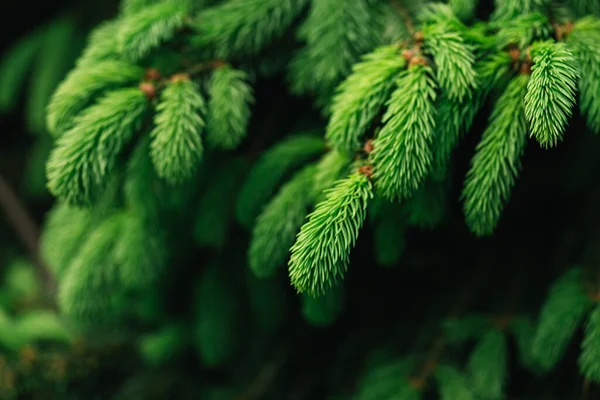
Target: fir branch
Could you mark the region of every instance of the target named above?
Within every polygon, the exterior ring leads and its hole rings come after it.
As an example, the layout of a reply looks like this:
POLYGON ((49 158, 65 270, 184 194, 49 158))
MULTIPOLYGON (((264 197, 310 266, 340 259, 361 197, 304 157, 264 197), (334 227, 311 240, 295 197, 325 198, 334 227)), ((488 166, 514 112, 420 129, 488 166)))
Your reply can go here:
POLYGON ((569 342, 592 305, 591 299, 587 297, 582 284, 582 271, 578 268, 573 268, 562 275, 552 286, 540 314, 536 332, 532 344, 532 355, 542 368, 547 370, 553 368, 562 357, 569 342))
POLYGON ((315 203, 321 202, 325 196, 325 192, 333 186, 335 182, 344 176, 347 176, 349 172, 349 168, 352 160, 344 153, 339 152, 335 150, 330 150, 325 154, 317 164, 314 178, 312 186, 312 197, 315 203))
POLYGON ((495 329, 491 329, 481 338, 471 354, 468 364, 469 374, 474 394, 480 399, 493 400, 503 398, 506 381, 507 367, 507 343, 503 332, 495 329))
POLYGON ((298 31, 298 37, 307 44, 295 55, 290 64, 289 79, 292 91, 299 94, 316 93, 320 99, 329 98, 342 78, 349 74, 353 65, 358 60, 360 56, 370 51, 382 41, 381 35, 383 31, 381 9, 378 4, 373 5, 370 0, 326 0, 324 1, 313 1, 309 15, 298 31))
POLYGON ((463 375, 463 374, 454 367, 447 365, 439 365, 436 370, 434 376, 438 386, 440 395, 440 400, 474 400, 475 397, 468 381, 463 375))
POLYGON ((406 66, 406 60, 400 56, 396 44, 378 48, 373 52, 363 57, 362 61, 353 66, 352 73, 338 88, 331 107, 332 114, 329 120, 326 132, 326 138, 340 151, 351 153, 360 148, 360 139, 366 132, 369 126, 384 104, 393 88, 394 78, 406 66))
POLYGON ((599 20, 594 18, 587 18, 576 22, 573 30, 567 40, 567 45, 572 52, 576 59, 580 73, 578 82, 579 96, 579 107, 583 115, 590 130, 597 134, 600 133, 600 100, 597 95, 600 91, 600 25, 599 20))
POLYGON ((205 102, 195 84, 186 76, 177 76, 162 92, 157 108, 157 113, 154 118, 155 127, 150 134, 151 139, 150 152, 157 175, 171 183, 177 183, 187 180, 193 176, 202 160, 203 150, 201 135, 205 125, 204 118, 206 111, 205 102))
POLYGON ((544 14, 535 12, 533 13, 520 14, 514 18, 498 23, 498 30, 495 36, 497 45, 501 49, 512 44, 518 46, 519 49, 523 50, 537 40, 542 40, 549 39, 552 33, 550 21, 544 14))
POLYGON ((304 134, 291 136, 283 140, 271 148, 265 151, 251 169, 246 180, 241 188, 236 208, 236 213, 238 221, 249 228, 264 205, 272 196, 282 179, 292 170, 324 151, 325 147, 322 138, 315 135, 304 134))
POLYGON ((73 260, 60 283, 58 301, 61 311, 77 322, 88 323, 96 323, 114 318, 117 298, 115 291, 118 287, 118 266, 111 257, 115 242, 115 238, 119 236, 122 225, 122 214, 114 214, 97 227, 88 237, 73 260))
POLYGON ((525 114, 531 126, 531 136, 535 137, 542 147, 554 147, 561 139, 567 124, 567 120, 572 114, 572 109, 575 103, 575 93, 577 85, 578 73, 575 59, 564 43, 542 42, 534 45, 531 49, 531 55, 533 59, 532 74, 527 87, 527 92, 525 96, 525 114))
POLYGON ((186 10, 181 3, 177 2, 168 1, 145 7, 140 12, 124 18, 119 27, 117 39, 117 47, 120 54, 129 61, 137 61, 148 55, 150 51, 157 47, 161 44, 173 38, 177 30, 183 26, 185 22, 186 10))
POLYGON ((305 320, 310 324, 317 327, 325 327, 333 324, 343 311, 344 303, 344 288, 342 285, 338 285, 322 295, 316 297, 306 294, 302 295, 302 314, 305 320))
POLYGON ((470 96, 476 85, 476 73, 474 69, 475 59, 473 53, 473 47, 467 44, 461 34, 464 29, 454 15, 437 17, 436 23, 430 24, 423 29, 424 40, 423 50, 433 56, 436 66, 436 79, 443 92, 452 100, 461 100, 470 96))
POLYGON ((431 145, 435 124, 435 110, 434 103, 436 96, 436 85, 431 76, 432 71, 429 67, 416 64, 398 78, 397 87, 388 102, 388 109, 383 118, 384 125, 373 143, 374 149, 371 155, 374 169, 374 179, 376 188, 385 197, 391 200, 409 198, 419 186, 429 172, 432 158, 431 151, 431 145))
POLYGON ((357 172, 338 182, 335 187, 328 192, 325 200, 317 205, 315 211, 309 215, 308 222, 303 225, 295 243, 291 250, 291 255, 289 263, 289 272, 292 283, 297 290, 302 293, 307 293, 314 296, 324 294, 342 278, 348 266, 350 250, 354 245, 366 216, 367 201, 372 197, 372 186, 367 176, 357 172))
POLYGON ((96 95, 105 90, 114 89, 126 84, 135 82, 140 80, 144 73, 143 69, 125 62, 114 60, 106 60, 84 67, 77 68, 70 72, 54 93, 48 106, 47 117, 47 125, 50 132, 55 136, 59 136, 65 131, 71 128, 73 120, 78 113, 85 108, 96 95))
POLYGON ((259 277, 265 277, 272 276, 280 265, 284 264, 289 254, 289 249, 294 243, 296 236, 302 225, 313 199, 313 192, 312 187, 316 169, 316 165, 309 165, 294 175, 290 181, 281 187, 279 192, 265 207, 258 217, 252 233, 249 250, 249 265, 255 275, 259 277))
POLYGON ((492 234, 500 217, 504 205, 508 200, 520 168, 521 163, 520 159, 524 151, 527 135, 527 122, 524 111, 523 101, 529 77, 525 75, 519 75, 512 80, 496 104, 488 126, 484 132, 471 163, 471 167, 467 174, 462 195, 464 202, 464 211, 467 224, 473 233, 479 236, 492 234))
POLYGON ((581 345, 581 353, 579 357, 579 369, 584 377, 589 380, 596 383, 600 382, 600 355, 598 345, 597 345, 600 339, 600 306, 596 305, 590 315, 589 315, 585 330, 585 335, 581 345))
POLYGON ((207 122, 207 142, 214 147, 225 149, 234 149, 239 145, 246 135, 251 114, 250 107, 254 103, 253 91, 248 82, 249 78, 246 72, 234 69, 229 66, 222 66, 213 72, 210 83, 207 122))
POLYGON ((271 40, 281 37, 286 29, 290 26, 294 19, 303 9, 308 0, 229 0, 207 9, 199 14, 195 25, 198 35, 195 43, 200 47, 209 46, 213 48, 218 57, 227 58, 232 55, 258 54, 271 40))
POLYGON ((543 12, 550 7, 550 0, 495 0, 495 7, 491 17, 494 20, 502 22, 509 21, 523 14, 537 12, 543 12))
POLYGON ((120 30, 121 22, 120 20, 110 20, 102 23, 92 30, 88 36, 86 45, 82 53, 76 61, 76 66, 79 68, 94 65, 98 62, 118 58, 119 54, 117 50, 117 37, 120 30))
POLYGON ((508 76, 511 66, 510 56, 505 52, 493 53, 480 61, 477 65, 478 86, 473 97, 461 101, 451 100, 447 95, 442 94, 438 102, 436 117, 436 130, 433 149, 433 155, 432 178, 439 180, 445 179, 448 165, 453 151, 464 134, 468 132, 476 115, 482 106, 491 91, 501 85, 502 81, 508 76))
POLYGON ((41 31, 34 31, 18 41, 5 51, 0 64, 0 111, 5 112, 12 110, 17 103, 19 96, 19 92, 25 83, 28 73, 38 51, 43 41, 43 30, 41 31))
POLYGON ((110 92, 95 105, 88 108, 77 117, 73 127, 59 138, 48 160, 47 167, 48 187, 52 194, 65 200, 71 204, 91 204, 105 187, 117 160, 117 156, 131 138, 141 122, 141 118, 147 106, 147 100, 143 92, 138 88, 126 88, 110 92))

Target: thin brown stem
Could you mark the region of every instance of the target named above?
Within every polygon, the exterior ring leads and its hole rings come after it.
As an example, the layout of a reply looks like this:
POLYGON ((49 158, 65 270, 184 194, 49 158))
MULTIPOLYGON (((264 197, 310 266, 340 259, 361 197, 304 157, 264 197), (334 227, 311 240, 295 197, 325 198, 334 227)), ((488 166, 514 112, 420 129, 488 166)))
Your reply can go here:
POLYGON ((25 248, 29 254, 31 260, 34 264, 44 288, 49 301, 53 298, 56 287, 56 283, 52 273, 42 259, 39 249, 39 230, 35 222, 8 182, 0 174, 0 207, 4 210, 7 220, 14 230, 25 248))
POLYGON ((391 4, 396 11, 401 15, 405 23, 405 25, 411 36, 413 36, 416 31, 415 29, 413 20, 408 11, 402 2, 398 0, 391 0, 391 4))

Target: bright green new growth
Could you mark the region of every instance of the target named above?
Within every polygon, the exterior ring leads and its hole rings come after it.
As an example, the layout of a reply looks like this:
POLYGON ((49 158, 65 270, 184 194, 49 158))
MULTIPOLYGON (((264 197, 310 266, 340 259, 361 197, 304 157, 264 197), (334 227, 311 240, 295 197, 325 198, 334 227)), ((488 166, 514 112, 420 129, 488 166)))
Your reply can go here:
POLYGON ((438 390, 440 394, 440 400, 471 400, 475 399, 468 381, 462 374, 461 372, 454 367, 446 365, 441 365, 436 368, 434 376, 438 386, 438 390))
POLYGON ((81 68, 95 65, 98 62, 120 57, 117 51, 117 37, 121 23, 119 20, 111 20, 102 23, 92 30, 87 39, 86 45, 82 53, 76 61, 76 67, 81 68))
POLYGON ((92 65, 77 68, 68 74, 54 93, 48 106, 47 121, 48 130, 55 136, 59 136, 71 127, 73 120, 78 113, 90 104, 90 101, 102 91, 118 88, 120 86, 140 80, 144 73, 143 69, 125 62, 114 60, 105 60, 92 65))
POLYGON ((582 274, 580 269, 574 268, 567 272, 555 282, 541 311, 537 328, 532 345, 532 354, 541 367, 547 370, 552 368, 561 358, 569 342, 593 303, 586 295, 582 283, 582 274))
POLYGON ((230 284, 231 280, 220 270, 225 265, 211 265, 204 271, 195 291, 196 295, 195 302, 196 318, 194 334, 194 343, 204 365, 211 367, 216 367, 224 364, 230 359, 236 350, 239 342, 239 318, 238 305, 233 287, 230 284))
POLYGON ((81 322, 98 322, 110 317, 116 297, 114 290, 119 287, 117 283, 118 275, 118 266, 111 256, 117 238, 121 232, 122 222, 122 215, 116 214, 111 216, 96 228, 87 238, 73 260, 60 283, 58 301, 61 310, 70 317, 81 322))
POLYGON ((362 61, 352 66, 352 73, 339 86, 331 107, 332 113, 327 126, 326 137, 338 150, 351 153, 360 148, 360 140, 388 98, 394 84, 394 77, 402 71, 406 64, 405 59, 399 55, 399 48, 395 45, 381 47, 363 57, 362 61))
POLYGON ((247 227, 251 227, 254 220, 260 213, 263 207, 272 196, 282 179, 292 170, 321 153, 326 149, 322 138, 315 135, 303 134, 288 137, 264 152, 252 167, 240 191, 236 208, 236 213, 238 221, 247 227))
POLYGON ((369 51, 381 42, 381 9, 368 0, 321 0, 312 2, 309 15, 298 31, 298 37, 306 43, 305 47, 298 51, 291 62, 289 79, 292 90, 297 93, 315 93, 324 98, 330 96, 340 80, 350 73, 352 66, 361 55, 369 51))
POLYGON ((525 75, 519 75, 513 79, 497 102, 481 140, 477 146, 475 154, 471 162, 471 167, 467 174, 462 196, 464 200, 464 211, 467 224, 472 232, 479 236, 489 235, 493 233, 501 214, 504 205, 508 200, 520 168, 522 155, 526 144, 528 126, 524 111, 523 99, 525 94, 529 77, 525 75))
POLYGON ((306 294, 302 296, 302 314, 305 320, 311 325, 319 327, 324 327, 333 324, 339 316, 343 310, 344 304, 344 288, 342 285, 338 285, 323 295, 316 297, 306 294))
POLYGON ((493 54, 485 58, 478 63, 476 68, 477 72, 478 82, 475 94, 460 101, 452 100, 443 93, 438 102, 436 117, 436 129, 433 150, 432 178, 442 180, 446 179, 447 168, 453 151, 464 134, 469 130, 474 119, 489 93, 493 89, 507 76, 510 70, 511 61, 507 52, 493 54))
POLYGON ((384 125, 373 144, 372 162, 374 169, 373 175, 376 189, 385 197, 391 200, 410 198, 417 189, 429 172, 432 159, 431 144, 434 133, 435 121, 435 111, 436 85, 431 76, 431 68, 421 65, 414 65, 397 79, 397 87, 388 102, 388 109, 383 118, 384 125))
POLYGON ((18 94, 25 82, 32 62, 42 43, 42 32, 33 32, 16 43, 6 51, 0 66, 0 111, 5 112, 10 110, 16 105, 18 98, 18 94))
POLYGON ((154 49, 164 42, 168 41, 175 35, 176 31, 184 25, 186 12, 185 8, 178 2, 168 1, 145 7, 139 12, 126 17, 120 24, 117 36, 117 48, 119 53, 126 59, 133 62, 141 59, 146 56, 154 49))
POLYGON ((593 311, 590 313, 585 330, 585 335, 581 345, 581 353, 579 359, 579 367, 582 375, 594 382, 600 382, 600 349, 598 345, 600 341, 600 306, 596 305, 593 311))
POLYGON ((531 136, 535 137, 542 147, 554 147, 561 140, 569 118, 572 114, 572 109, 576 101, 575 94, 578 76, 575 59, 564 43, 542 42, 534 45, 530 51, 533 58, 532 74, 527 87, 527 92, 525 96, 525 113, 531 128, 531 136))
POLYGON ((425 42, 424 41, 425 50, 433 55, 436 66, 436 75, 437 81, 444 94, 451 100, 460 100, 470 96, 472 90, 476 88, 476 74, 474 68, 475 59, 473 53, 473 48, 466 43, 460 33, 452 29, 450 24, 437 23, 424 30, 425 42))
POLYGON ((331 188, 339 179, 349 174, 351 166, 351 158, 344 153, 335 150, 331 150, 326 153, 316 165, 316 169, 312 187, 313 191, 312 197, 313 199, 313 203, 321 202, 325 198, 326 190, 331 188))
POLYGON ((267 277, 273 275, 279 266, 284 265, 289 253, 289 249, 293 245, 297 235, 304 221, 309 208, 313 200, 313 183, 317 166, 309 165, 294 175, 290 181, 283 186, 278 193, 265 207, 255 222, 249 249, 249 264, 254 274, 259 277, 267 277))
POLYGON ((198 32, 198 45, 208 45, 214 48, 217 57, 226 58, 231 55, 256 54, 271 40, 279 38, 303 9, 308 0, 237 0, 235 1, 227 1, 201 12, 197 19, 195 28, 198 32))
POLYGON ((60 137, 48 160, 47 167, 48 187, 51 193, 71 204, 91 204, 103 190, 117 161, 118 155, 138 127, 148 102, 143 92, 137 88, 126 88, 110 92, 97 103, 83 111, 75 120, 74 126, 60 137))
POLYGON ((316 296, 324 294, 344 276, 349 262, 349 254, 357 238, 366 216, 367 201, 372 197, 372 185, 367 176, 357 172, 338 182, 334 188, 330 189, 325 200, 317 205, 315 210, 309 215, 308 222, 303 225, 295 243, 291 250, 291 255, 289 263, 289 271, 292 284, 299 292, 316 296))
POLYGON ((215 70, 212 75, 209 90, 209 96, 207 122, 207 142, 215 147, 225 149, 235 149, 246 136, 250 117, 250 105, 254 102, 252 89, 248 83, 248 75, 243 71, 234 69, 228 65, 215 70))
POLYGON ((205 125, 204 118, 206 107, 204 100, 193 82, 186 78, 168 84, 161 94, 160 100, 156 108, 157 112, 154 118, 155 127, 150 134, 151 140, 151 156, 157 175, 171 183, 177 183, 187 180, 193 176, 202 160, 203 150, 201 135, 205 125))
POLYGON ((499 400, 503 398, 507 371, 507 344, 506 339, 503 333, 497 330, 488 330, 479 341, 471 355, 468 364, 469 375, 473 391, 477 398, 484 400, 499 400))
POLYGON ((596 134, 600 133, 600 99, 597 94, 600 93, 600 30, 596 29, 597 18, 584 18, 576 22, 573 30, 567 40, 567 44, 577 60, 580 76, 578 81, 579 97, 579 107, 586 120, 588 127, 596 134))

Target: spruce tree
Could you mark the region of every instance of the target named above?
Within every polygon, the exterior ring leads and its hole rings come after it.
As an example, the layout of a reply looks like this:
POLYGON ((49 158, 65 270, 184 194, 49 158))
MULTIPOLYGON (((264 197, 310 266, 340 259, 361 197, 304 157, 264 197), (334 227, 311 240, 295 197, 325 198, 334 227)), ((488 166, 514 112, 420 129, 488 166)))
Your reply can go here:
MULTIPOLYGON (((487 400, 600 398, 600 221, 598 217, 600 170, 600 4, 595 0, 458 0, 440 1, 376 0, 122 0, 117 4, 94 4, 94 13, 76 7, 29 32, 6 50, 0 68, 0 112, 23 116, 23 133, 29 132, 26 166, 15 176, 0 162, 0 206, 6 216, 0 236, 0 398, 212 399, 487 400)), ((0 154, 3 158, 24 143, 7 141, 0 154)))

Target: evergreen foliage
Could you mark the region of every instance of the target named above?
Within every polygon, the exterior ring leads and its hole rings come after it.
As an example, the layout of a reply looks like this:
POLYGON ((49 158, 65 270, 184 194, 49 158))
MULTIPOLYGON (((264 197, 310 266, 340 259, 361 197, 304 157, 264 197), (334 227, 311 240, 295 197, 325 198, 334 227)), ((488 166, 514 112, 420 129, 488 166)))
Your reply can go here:
POLYGON ((213 73, 211 80, 209 92, 210 99, 208 104, 207 139, 212 146, 224 149, 232 149, 238 146, 246 135, 250 117, 250 106, 253 101, 252 89, 248 83, 248 75, 243 71, 234 69, 229 66, 225 66, 216 69, 213 73))
POLYGON ((383 0, 124 0, 118 4, 85 4, 32 31, 8 49, 0 67, 0 111, 26 114, 23 128, 37 137, 2 139, 0 146, 0 204, 23 247, 0 225, 0 394, 0 398, 142 398, 402 400, 549 399, 597 398, 600 387, 600 314, 597 275, 597 155, 600 126, 600 9, 596 2, 535 0, 450 0, 444 3, 383 0), (103 361, 116 371, 99 389, 90 372, 103 361), (23 149, 32 145, 24 171, 11 171, 23 149), (32 219, 22 210, 21 199, 37 214, 32 219), (529 138, 540 144, 525 155, 529 138), (83 52, 78 37, 89 29, 83 52), (14 182, 21 183, 17 197, 10 190, 14 182), (115 13, 111 21, 96 20, 109 12, 115 13), (44 220, 39 236, 34 222, 44 220))
POLYGON ((151 140, 151 155, 157 174, 168 181, 175 183, 189 179, 195 173, 202 158, 203 148, 201 135, 205 125, 204 118, 206 111, 205 102, 192 81, 184 76, 169 83, 162 93, 155 118, 155 127, 150 134, 151 140))
POLYGON ((339 181, 329 192, 325 200, 317 205, 314 212, 310 214, 308 222, 302 226, 296 242, 291 249, 289 268, 291 281, 298 291, 315 296, 324 294, 344 276, 349 262, 349 252, 354 245, 365 219, 367 204, 372 195, 372 186, 368 178, 360 172, 356 172, 345 179, 339 181))

